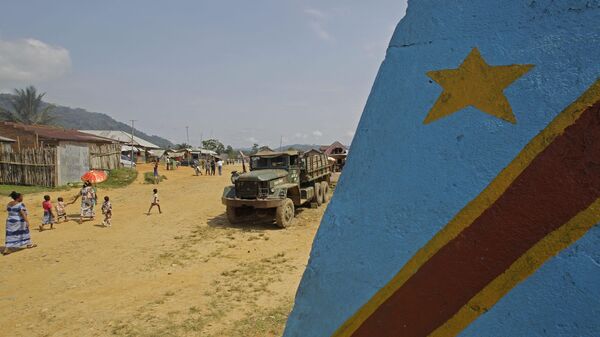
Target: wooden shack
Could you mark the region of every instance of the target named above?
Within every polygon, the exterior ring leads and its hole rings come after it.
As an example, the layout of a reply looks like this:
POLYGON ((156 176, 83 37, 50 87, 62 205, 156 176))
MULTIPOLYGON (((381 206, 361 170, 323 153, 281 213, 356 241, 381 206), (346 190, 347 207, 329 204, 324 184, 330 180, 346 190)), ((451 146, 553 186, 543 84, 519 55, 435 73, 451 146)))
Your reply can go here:
POLYGON ((56 186, 79 181, 82 174, 91 169, 111 170, 120 167, 120 145, 112 140, 72 130, 50 126, 36 125, 27 125, 9 122, 0 122, 0 135, 15 140, 11 145, 11 151, 0 151, 0 183, 7 184, 21 184, 51 186, 56 186))

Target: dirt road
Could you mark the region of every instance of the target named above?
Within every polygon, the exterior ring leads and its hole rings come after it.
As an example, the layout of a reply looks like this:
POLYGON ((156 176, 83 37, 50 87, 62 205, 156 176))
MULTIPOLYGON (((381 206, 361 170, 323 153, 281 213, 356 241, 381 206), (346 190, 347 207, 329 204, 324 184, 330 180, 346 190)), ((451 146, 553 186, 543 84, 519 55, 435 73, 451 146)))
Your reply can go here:
MULTIPOLYGON (((37 248, 17 252, 0 258, 0 336, 280 336, 302 273, 307 262, 310 247, 324 209, 304 209, 299 212, 293 227, 283 230, 267 225, 230 226, 227 221, 220 200, 223 187, 228 184, 231 167, 226 167, 222 177, 193 176, 192 169, 183 167, 175 171, 161 171, 169 179, 158 186, 164 214, 145 215, 151 199, 153 185, 142 184, 142 172, 151 171, 151 166, 141 166, 138 180, 126 188, 98 191, 99 197, 110 195, 114 212, 112 229, 100 226, 100 218, 80 225, 73 221, 57 225, 55 230, 40 232, 34 230, 41 219, 42 194, 25 195, 25 203, 30 211, 32 236, 37 248)), ((59 195, 66 198, 76 194, 76 190, 51 194, 54 201, 59 195)), ((68 207, 68 213, 78 213, 78 205, 68 207)), ((5 205, 9 199, 1 196, 0 204, 5 205)), ((5 241, 2 233, 0 244, 5 241)))

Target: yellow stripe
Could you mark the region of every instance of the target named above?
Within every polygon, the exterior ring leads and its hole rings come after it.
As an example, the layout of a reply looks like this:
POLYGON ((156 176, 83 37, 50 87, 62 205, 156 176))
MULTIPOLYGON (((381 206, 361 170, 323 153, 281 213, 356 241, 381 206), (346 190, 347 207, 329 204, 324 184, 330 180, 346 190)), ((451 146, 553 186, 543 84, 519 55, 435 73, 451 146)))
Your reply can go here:
POLYGON ((516 158, 492 181, 489 186, 466 206, 441 230, 406 263, 398 273, 332 335, 334 337, 350 337, 362 324, 370 316, 415 273, 418 269, 444 246, 467 227, 497 200, 538 154, 542 152, 550 143, 581 116, 582 112, 600 99, 600 80, 597 80, 584 94, 564 110, 522 150, 516 158))
POLYGON ((587 209, 577 215, 566 224, 551 233, 531 248, 517 260, 502 274, 494 280, 475 296, 450 319, 428 336, 437 337, 456 336, 480 315, 487 311, 514 287, 532 274, 547 260, 579 239, 590 229, 600 221, 600 198, 587 209))

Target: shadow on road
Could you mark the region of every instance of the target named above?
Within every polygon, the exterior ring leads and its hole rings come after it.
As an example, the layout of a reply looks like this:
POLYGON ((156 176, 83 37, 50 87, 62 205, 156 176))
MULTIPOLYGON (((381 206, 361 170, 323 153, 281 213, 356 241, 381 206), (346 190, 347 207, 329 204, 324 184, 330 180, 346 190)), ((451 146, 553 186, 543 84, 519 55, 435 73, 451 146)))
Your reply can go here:
POLYGON ((229 222, 225 213, 220 215, 212 218, 208 220, 207 224, 211 227, 220 229, 231 228, 239 229, 243 231, 257 231, 278 230, 282 229, 275 225, 274 220, 269 217, 252 219, 250 218, 244 220, 239 223, 233 224, 229 222))

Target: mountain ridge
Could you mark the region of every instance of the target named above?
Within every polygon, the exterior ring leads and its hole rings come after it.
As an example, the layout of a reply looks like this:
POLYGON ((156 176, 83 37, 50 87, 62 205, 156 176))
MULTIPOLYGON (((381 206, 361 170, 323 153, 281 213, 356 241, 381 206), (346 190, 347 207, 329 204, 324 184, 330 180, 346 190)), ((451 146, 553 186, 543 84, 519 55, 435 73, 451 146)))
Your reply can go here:
MULTIPOLYGON (((55 108, 49 113, 53 120, 51 125, 57 126, 69 129, 75 129, 80 130, 84 129, 91 130, 118 130, 127 132, 131 132, 131 126, 116 120, 106 113, 94 112, 81 108, 74 108, 57 104, 52 104, 55 108)), ((156 135, 149 135, 135 128, 135 135, 162 148, 173 147, 173 143, 167 139, 156 135)), ((15 95, 4 93, 0 93, 0 106, 6 109, 10 109, 10 99, 15 95)), ((45 106, 52 103, 44 102, 45 106)))

